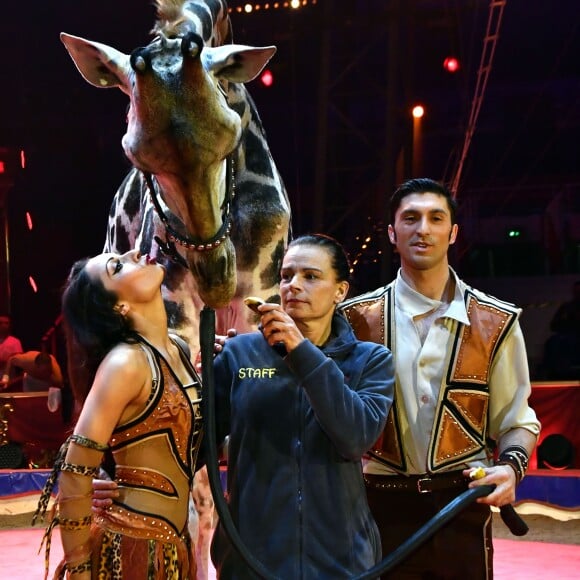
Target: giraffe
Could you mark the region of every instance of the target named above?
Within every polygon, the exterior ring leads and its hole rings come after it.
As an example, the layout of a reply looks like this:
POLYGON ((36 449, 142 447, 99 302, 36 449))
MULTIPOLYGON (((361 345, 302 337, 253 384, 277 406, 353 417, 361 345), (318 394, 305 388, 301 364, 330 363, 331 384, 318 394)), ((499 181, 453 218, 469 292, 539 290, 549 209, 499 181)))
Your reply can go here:
POLYGON ((157 16, 151 43, 126 55, 107 45, 62 33, 61 38, 83 78, 98 88, 119 88, 130 98, 126 132, 122 140, 123 150, 133 166, 119 187, 111 205, 104 251, 121 252, 136 248, 155 257, 167 267, 163 291, 170 327, 187 340, 195 357, 199 349, 199 314, 204 305, 216 309, 216 331, 222 335, 232 326, 242 333, 256 328, 256 315, 243 306, 243 298, 250 294, 269 300, 277 300, 279 267, 290 233, 291 211, 286 189, 267 145, 265 132, 256 107, 243 83, 255 78, 275 52, 275 47, 252 48, 230 44, 232 33, 225 0, 156 0, 157 16))
MULTIPOLYGON (((133 166, 118 189, 111 204, 104 251, 121 253, 136 248, 157 258, 167 267, 163 291, 170 327, 188 341, 194 357, 199 349, 199 313, 205 304, 216 309, 216 332, 224 334, 229 327, 244 332, 256 328, 257 316, 243 305, 243 297, 253 295, 269 300, 278 299, 278 273, 291 230, 290 205, 284 184, 272 157, 258 112, 244 84, 256 76, 274 53, 275 47, 255 48, 232 45, 232 31, 225 0, 156 0, 157 17, 151 43, 126 55, 109 46, 63 33, 60 37, 83 78, 98 88, 118 88, 129 96, 128 125, 121 144, 133 166)), ((198 579, 208 578, 209 543, 214 525, 213 506, 206 471, 197 471, 193 493, 196 510, 190 507, 190 521, 198 558, 198 579)))

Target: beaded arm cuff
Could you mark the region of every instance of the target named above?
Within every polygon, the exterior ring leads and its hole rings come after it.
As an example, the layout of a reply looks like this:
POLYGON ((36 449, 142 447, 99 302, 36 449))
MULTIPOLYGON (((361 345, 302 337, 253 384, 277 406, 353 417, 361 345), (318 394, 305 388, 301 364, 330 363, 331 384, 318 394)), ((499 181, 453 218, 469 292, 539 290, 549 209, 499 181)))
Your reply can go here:
POLYGON ((517 445, 513 445, 508 447, 499 455, 498 460, 494 463, 497 465, 509 465, 514 470, 516 477, 516 485, 518 485, 524 477, 528 468, 529 458, 527 451, 524 447, 517 445))

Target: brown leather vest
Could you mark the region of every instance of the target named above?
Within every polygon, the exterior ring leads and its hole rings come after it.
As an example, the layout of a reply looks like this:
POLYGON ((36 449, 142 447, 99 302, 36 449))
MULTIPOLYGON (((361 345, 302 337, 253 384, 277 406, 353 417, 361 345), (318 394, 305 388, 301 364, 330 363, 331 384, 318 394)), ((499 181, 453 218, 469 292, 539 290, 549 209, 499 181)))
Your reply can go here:
MULTIPOLYGON (((459 323, 454 335, 451 352, 445 353, 449 358, 446 371, 443 378, 429 450, 427 470, 432 473, 448 469, 478 455, 486 446, 486 434, 490 370, 499 346, 518 317, 520 311, 513 306, 467 287, 464 296, 470 325, 459 323)), ((388 286, 345 302, 341 307, 359 339, 384 344, 391 350, 396 361, 395 343, 395 312, 394 295, 395 281, 388 286)), ((401 427, 408 422, 405 411, 397 405, 397 393, 402 387, 396 383, 394 400, 384 431, 370 452, 373 457, 397 472, 408 473, 401 427)))

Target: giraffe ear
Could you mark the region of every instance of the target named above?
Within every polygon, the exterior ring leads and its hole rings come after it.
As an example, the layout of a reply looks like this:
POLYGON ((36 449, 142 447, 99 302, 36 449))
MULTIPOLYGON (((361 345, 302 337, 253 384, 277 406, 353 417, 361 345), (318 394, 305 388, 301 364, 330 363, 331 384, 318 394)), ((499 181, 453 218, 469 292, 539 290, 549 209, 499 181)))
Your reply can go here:
POLYGON ((60 37, 77 68, 85 80, 97 88, 108 88, 117 87, 128 95, 130 91, 130 57, 107 45, 83 39, 63 32, 60 37))

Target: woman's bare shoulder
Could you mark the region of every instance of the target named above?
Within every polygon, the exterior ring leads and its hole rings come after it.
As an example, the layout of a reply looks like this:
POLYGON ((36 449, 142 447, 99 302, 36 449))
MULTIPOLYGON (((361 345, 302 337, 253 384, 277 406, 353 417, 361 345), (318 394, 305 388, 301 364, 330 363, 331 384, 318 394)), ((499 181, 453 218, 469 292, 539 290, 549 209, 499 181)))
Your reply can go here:
POLYGON ((96 387, 104 383, 112 386, 121 385, 127 388, 134 384, 136 389, 146 381, 150 374, 150 370, 147 358, 142 348, 137 344, 132 344, 122 343, 115 346, 106 356, 101 363, 97 372, 95 379, 96 387))

